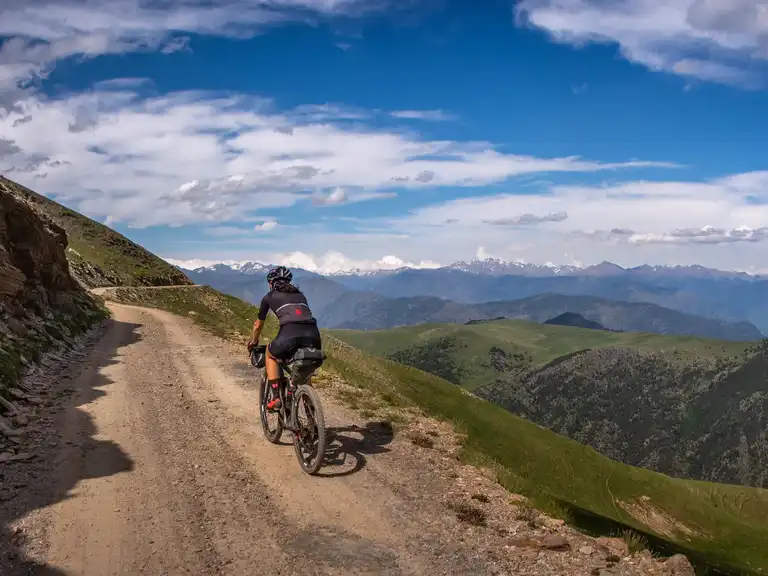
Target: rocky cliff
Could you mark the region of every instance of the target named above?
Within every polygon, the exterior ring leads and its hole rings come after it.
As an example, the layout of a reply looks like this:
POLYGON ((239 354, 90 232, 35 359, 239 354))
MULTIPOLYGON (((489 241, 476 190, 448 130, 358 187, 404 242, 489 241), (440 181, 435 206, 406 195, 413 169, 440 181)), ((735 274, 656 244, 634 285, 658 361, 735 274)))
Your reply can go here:
POLYGON ((67 238, 65 231, 33 210, 28 203, 0 187, 0 393, 15 384, 24 367, 38 360, 42 352, 67 342, 105 316, 105 310, 72 278, 66 256, 67 238))

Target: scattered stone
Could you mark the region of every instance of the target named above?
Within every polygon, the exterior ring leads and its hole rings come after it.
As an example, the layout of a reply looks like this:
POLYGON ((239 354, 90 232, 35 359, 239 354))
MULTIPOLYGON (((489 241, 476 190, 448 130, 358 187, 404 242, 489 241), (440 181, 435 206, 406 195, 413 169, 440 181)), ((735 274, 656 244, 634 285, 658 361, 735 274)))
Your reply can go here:
POLYGON ((588 556, 594 553, 594 548, 590 546, 586 545, 579 547, 579 551, 582 555, 583 554, 588 556))
POLYGON ((17 437, 21 436, 21 432, 8 426, 4 426, 0 421, 0 430, 4 436, 12 440, 17 437))
POLYGON ((596 543, 600 546, 604 547, 607 551, 620 557, 626 557, 629 553, 628 547, 625 541, 620 538, 601 537, 596 539, 596 543))
POLYGON ((13 459, 13 454, 9 452, 2 452, 4 453, 0 453, 0 463, 2 463, 10 461, 13 459))
POLYGON ((551 550, 562 551, 566 551, 570 549, 570 545, 567 539, 560 535, 549 535, 543 538, 540 543, 542 547, 551 550))
POLYGON ((555 529, 561 527, 565 524, 565 521, 561 519, 546 517, 545 515, 542 519, 544 525, 548 528, 555 529))
POLYGON ((672 576, 695 576, 695 572, 690 562, 685 555, 677 554, 666 560, 663 565, 666 573, 672 576))
POLYGON ((29 423, 29 418, 24 414, 19 414, 14 418, 16 426, 27 426, 29 423))
POLYGON ((25 461, 33 459, 36 455, 26 452, 22 452, 13 456, 10 460, 13 461, 25 461))
POLYGON ((8 390, 8 393, 12 396, 18 399, 26 399, 27 395, 23 392, 20 390, 16 388, 12 388, 8 390))

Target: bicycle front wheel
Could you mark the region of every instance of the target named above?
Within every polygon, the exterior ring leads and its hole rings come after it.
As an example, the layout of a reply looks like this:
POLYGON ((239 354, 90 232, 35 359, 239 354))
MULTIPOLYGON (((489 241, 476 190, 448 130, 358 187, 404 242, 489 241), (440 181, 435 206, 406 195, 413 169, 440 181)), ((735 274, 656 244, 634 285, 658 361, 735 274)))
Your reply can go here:
POLYGON ((307 474, 315 474, 320 468, 324 462, 326 445, 326 431, 324 413, 317 391, 310 385, 305 384, 298 387, 294 394, 294 400, 292 414, 293 427, 297 429, 293 440, 295 451, 301 467, 307 474))

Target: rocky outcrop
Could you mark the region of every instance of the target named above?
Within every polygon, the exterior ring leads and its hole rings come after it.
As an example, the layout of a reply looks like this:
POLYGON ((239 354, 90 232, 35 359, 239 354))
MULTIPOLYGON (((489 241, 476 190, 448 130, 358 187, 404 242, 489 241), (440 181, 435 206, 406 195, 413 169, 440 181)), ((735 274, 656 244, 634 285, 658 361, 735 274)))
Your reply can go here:
POLYGON ((35 212, 27 203, 0 188, 0 392, 15 383, 21 370, 39 358, 42 352, 67 342, 105 315, 104 309, 85 292, 72 277, 66 256, 67 236, 63 229, 35 212))

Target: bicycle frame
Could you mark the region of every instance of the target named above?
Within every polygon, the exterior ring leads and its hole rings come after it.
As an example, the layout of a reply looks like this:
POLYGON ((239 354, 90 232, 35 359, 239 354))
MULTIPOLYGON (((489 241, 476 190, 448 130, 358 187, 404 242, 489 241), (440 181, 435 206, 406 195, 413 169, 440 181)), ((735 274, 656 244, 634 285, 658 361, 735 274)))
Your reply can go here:
POLYGON ((287 372, 288 386, 278 385, 278 394, 281 401, 281 406, 278 412, 278 417, 281 424, 284 429, 295 434, 300 432, 300 429, 290 425, 289 420, 295 406, 295 397, 292 393, 302 384, 306 384, 309 379, 316 369, 314 369, 304 377, 304 382, 299 383, 295 382, 296 373, 290 366, 279 362, 281 383, 287 372), (287 397, 290 391, 290 402, 287 401, 287 397))

